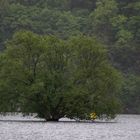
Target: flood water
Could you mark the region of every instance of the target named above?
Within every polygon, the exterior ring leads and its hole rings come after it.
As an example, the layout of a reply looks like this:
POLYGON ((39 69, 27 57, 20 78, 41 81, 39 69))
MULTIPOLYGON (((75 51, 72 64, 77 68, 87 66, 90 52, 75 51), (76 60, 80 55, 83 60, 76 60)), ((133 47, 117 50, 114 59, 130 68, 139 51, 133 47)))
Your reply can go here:
POLYGON ((33 119, 32 117, 28 117, 24 118, 19 116, 12 116, 4 117, 0 116, 0 140, 140 140, 140 115, 119 115, 116 119, 112 121, 113 123, 107 122, 109 123, 88 123, 68 122, 63 122, 65 121, 59 122, 42 122, 38 119, 33 119))

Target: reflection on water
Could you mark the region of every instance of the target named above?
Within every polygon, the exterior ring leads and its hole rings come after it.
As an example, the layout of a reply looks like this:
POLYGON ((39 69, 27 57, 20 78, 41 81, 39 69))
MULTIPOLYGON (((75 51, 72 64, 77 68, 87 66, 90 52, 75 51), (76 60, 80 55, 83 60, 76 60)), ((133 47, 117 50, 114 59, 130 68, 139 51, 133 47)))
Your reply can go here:
POLYGON ((36 119, 32 119, 32 117, 28 117, 24 118, 20 116, 8 116, 4 117, 0 116, 0 140, 140 140, 140 115, 119 115, 115 120, 116 123, 76 123, 64 122, 54 123, 56 122, 47 123, 42 120, 36 119), (14 121, 9 121, 11 120, 16 120, 14 121), (4 120, 6 121, 1 121, 4 120))

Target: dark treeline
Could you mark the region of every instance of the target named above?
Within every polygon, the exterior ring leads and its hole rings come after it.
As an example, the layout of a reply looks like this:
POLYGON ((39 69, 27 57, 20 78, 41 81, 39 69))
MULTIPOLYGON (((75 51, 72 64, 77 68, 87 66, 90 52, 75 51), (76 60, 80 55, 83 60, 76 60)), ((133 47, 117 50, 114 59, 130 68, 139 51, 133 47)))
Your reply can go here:
POLYGON ((124 79, 122 91, 120 95, 120 99, 122 100, 124 113, 140 113, 140 106, 139 102, 140 98, 140 91, 139 87, 140 83, 140 50, 139 46, 140 42, 140 2, 137 0, 0 0, 0 49, 3 50, 5 42, 12 37, 13 33, 19 30, 24 29, 29 30, 41 35, 54 35, 62 39, 67 39, 72 36, 84 35, 89 36, 96 36, 100 42, 104 44, 108 50, 108 54, 110 58, 110 63, 116 68, 122 72, 124 79))

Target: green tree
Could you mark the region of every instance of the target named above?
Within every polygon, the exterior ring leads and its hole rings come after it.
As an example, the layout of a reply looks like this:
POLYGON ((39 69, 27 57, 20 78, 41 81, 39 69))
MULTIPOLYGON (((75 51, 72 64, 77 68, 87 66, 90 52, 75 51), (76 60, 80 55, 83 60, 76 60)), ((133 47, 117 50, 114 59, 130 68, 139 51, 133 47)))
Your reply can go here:
POLYGON ((124 84, 121 96, 123 104, 123 108, 124 112, 131 114, 139 114, 140 112, 140 106, 139 102, 140 98, 140 94, 139 93, 140 89, 139 84, 140 86, 140 77, 136 75, 126 75, 125 77, 124 84))
POLYGON ((5 18, 5 16, 7 16, 9 12, 9 4, 8 0, 0 0, 0 51, 3 47, 3 43, 6 37, 5 38, 6 34, 5 36, 5 31, 3 25, 3 21, 5 18))
POLYGON ((94 34, 100 39, 104 42, 108 44, 112 42, 114 39, 114 34, 113 30, 114 31, 111 24, 111 20, 115 15, 116 17, 116 15, 118 11, 118 6, 115 0, 98 0, 96 3, 96 9, 92 12, 91 12, 90 16, 89 16, 92 27, 92 31, 93 33, 91 34, 94 34))
POLYGON ((119 102, 117 99, 118 93, 120 89, 121 82, 120 81, 120 75, 109 63, 107 56, 107 50, 98 42, 96 38, 87 37, 83 36, 79 36, 81 37, 72 38, 70 41, 75 51, 75 56, 73 59, 73 64, 76 70, 74 78, 75 78, 76 90, 77 91, 81 90, 80 91, 83 96, 85 100, 83 106, 84 107, 80 107, 82 106, 80 101, 77 101, 75 105, 77 106, 77 111, 78 113, 78 109, 86 107, 85 110, 81 110, 83 111, 81 115, 82 115, 86 112, 88 107, 88 113, 92 112, 96 112, 98 116, 98 117, 102 117, 103 114, 106 114, 107 117, 113 117, 119 110, 119 102))
POLYGON ((103 114, 110 118, 114 117, 118 110, 117 94, 119 87, 119 75, 117 71, 109 65, 107 58, 105 49, 102 46, 97 40, 93 38, 89 38, 82 36, 65 41, 59 39, 55 37, 46 37, 37 35, 31 32, 23 31, 17 33, 13 36, 12 40, 8 42, 6 50, 0 56, 1 61, 0 62, 1 67, 0 70, 0 111, 20 111, 24 113, 33 112, 37 113, 39 117, 45 118, 48 121, 52 120, 57 122, 59 118, 66 116, 70 118, 89 119, 89 113, 94 111, 97 112, 98 117, 103 117, 103 114))
POLYGON ((8 11, 9 4, 8 0, 0 0, 0 16, 3 16, 1 15, 8 11))

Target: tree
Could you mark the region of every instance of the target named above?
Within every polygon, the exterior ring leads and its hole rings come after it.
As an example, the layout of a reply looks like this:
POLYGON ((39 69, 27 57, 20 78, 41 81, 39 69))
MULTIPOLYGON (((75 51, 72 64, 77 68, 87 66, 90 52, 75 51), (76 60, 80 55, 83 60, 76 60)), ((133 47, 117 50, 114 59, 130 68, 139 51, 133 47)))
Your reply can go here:
POLYGON ((0 62, 1 67, 0 70, 0 111, 20 111, 24 113, 33 112, 37 113, 39 117, 45 118, 48 121, 58 121, 59 118, 66 116, 70 118, 88 119, 91 112, 95 111, 99 117, 102 117, 104 113, 108 118, 114 117, 118 110, 117 93, 119 85, 119 75, 117 71, 110 66, 107 60, 106 51, 99 42, 95 39, 82 36, 65 41, 59 39, 55 37, 44 36, 40 36, 28 31, 20 31, 13 36, 12 40, 8 41, 7 48, 0 56, 1 61, 0 62))
POLYGON ((80 91, 83 96, 85 100, 83 106, 84 107, 80 107, 82 106, 80 101, 76 102, 77 109, 86 107, 81 114, 82 115, 87 111, 87 107, 89 109, 87 113, 94 112, 99 116, 97 117, 101 117, 106 114, 107 117, 113 117, 117 112, 119 108, 119 101, 116 100, 117 98, 121 83, 120 80, 120 74, 110 65, 107 57, 107 53, 105 48, 98 42, 96 38, 93 38, 82 36, 74 38, 73 37, 70 41, 72 45, 75 50, 75 56, 73 61, 75 69, 75 77, 76 91, 80 91))
POLYGON ((5 13, 7 12, 9 5, 9 4, 8 0, 0 0, 0 17, 5 13))
MULTIPOLYGON (((38 3, 38 0, 13 0, 8 0, 12 3, 18 3, 29 6, 32 5, 34 5, 38 3)), ((41 1, 45 1, 43 0, 39 0, 39 1, 43 2, 41 1)))
MULTIPOLYGON (((46 8, 46 9, 43 10, 38 17, 38 19, 40 20, 35 21, 40 27, 39 31, 40 29, 41 31, 39 32, 46 34, 54 35, 62 38, 68 38, 70 36, 80 34, 78 22, 77 18, 74 16, 69 12, 63 12, 59 11, 59 12, 55 10, 50 10, 46 8), (39 21, 39 24, 38 22, 39 21)), ((38 32, 38 28, 37 27, 36 32, 38 32)))
POLYGON ((0 27, 0 50, 3 48, 2 44, 3 46, 3 42, 5 39, 5 34, 4 36, 5 31, 3 27, 3 21, 5 17, 5 15, 6 17, 9 12, 9 4, 8 0, 0 0, 0 22, 1 20, 0 27))
POLYGON ((111 20, 115 15, 116 17, 116 15, 118 11, 118 6, 115 0, 98 0, 96 3, 96 9, 92 12, 91 12, 89 17, 91 21, 93 34, 94 34, 100 39, 104 42, 108 44, 110 44, 114 39, 114 31, 111 24, 111 20))
POLYGON ((123 102, 123 108, 124 112, 131 114, 139 114, 140 112, 140 106, 139 102, 140 98, 140 94, 139 93, 140 89, 139 84, 140 86, 140 77, 136 75, 127 75, 125 76, 124 85, 122 91, 121 97, 123 102))
MULTIPOLYGON (((37 66, 39 62, 39 60, 44 51, 44 47, 42 44, 41 38, 37 35, 32 34, 34 33, 28 32, 24 32, 24 31, 18 33, 14 35, 13 40, 8 43, 7 48, 3 54, 1 56, 1 79, 5 78, 5 80, 4 84, 1 80, 1 95, 6 99, 1 98, 1 103, 6 103, 7 100, 8 104, 8 112, 9 110, 13 111, 12 109, 14 108, 14 112, 16 110, 23 107, 25 99, 29 97, 28 92, 30 88, 31 85, 35 82, 36 76, 37 66), (5 96, 2 95, 4 94, 5 96)), ((4 109, 2 106, 2 110, 7 111, 6 106, 4 106, 4 109)))

